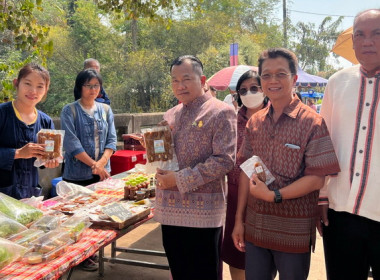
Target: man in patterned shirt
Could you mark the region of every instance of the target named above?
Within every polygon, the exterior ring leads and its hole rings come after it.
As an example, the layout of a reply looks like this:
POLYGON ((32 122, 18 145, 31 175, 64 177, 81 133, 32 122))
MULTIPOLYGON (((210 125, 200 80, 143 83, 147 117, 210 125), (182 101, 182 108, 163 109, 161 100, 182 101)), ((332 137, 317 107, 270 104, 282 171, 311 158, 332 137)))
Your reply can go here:
POLYGON ((334 144, 342 171, 338 176, 330 178, 320 195, 320 204, 324 204, 322 213, 324 249, 328 279, 334 280, 347 279, 367 279, 369 268, 371 266, 374 279, 380 279, 380 208, 379 204, 380 192, 380 136, 379 132, 380 124, 379 104, 380 96, 380 9, 372 9, 359 13, 355 18, 353 28, 353 46, 356 57, 361 64, 339 71, 330 78, 325 91, 321 113, 325 120, 334 144))
POLYGON ((174 280, 216 280, 220 278, 219 255, 222 229, 226 208, 225 209, 226 196, 225 175, 234 167, 236 144, 236 115, 233 108, 204 91, 206 78, 203 74, 203 66, 197 57, 185 55, 178 58, 170 65, 172 89, 175 96, 181 103, 165 113, 164 118, 172 129, 175 151, 179 165, 179 172, 157 170, 156 177, 158 182, 156 194, 155 219, 162 224, 163 243, 171 271, 174 280))
POLYGON ((262 90, 270 100, 270 105, 253 115, 247 124, 244 140, 238 154, 238 161, 242 162, 254 155, 259 156, 276 180, 267 185, 255 175, 250 179, 241 171, 239 186, 239 194, 235 225, 233 235, 234 243, 238 250, 246 251, 246 279, 274 279, 278 270, 281 280, 306 280, 309 272, 311 247, 315 246, 316 230, 317 206, 319 190, 323 186, 326 175, 335 174, 340 171, 337 159, 324 120, 312 109, 301 102, 294 92, 294 88, 297 78, 297 59, 291 51, 279 48, 264 50, 259 59, 259 70, 262 90))

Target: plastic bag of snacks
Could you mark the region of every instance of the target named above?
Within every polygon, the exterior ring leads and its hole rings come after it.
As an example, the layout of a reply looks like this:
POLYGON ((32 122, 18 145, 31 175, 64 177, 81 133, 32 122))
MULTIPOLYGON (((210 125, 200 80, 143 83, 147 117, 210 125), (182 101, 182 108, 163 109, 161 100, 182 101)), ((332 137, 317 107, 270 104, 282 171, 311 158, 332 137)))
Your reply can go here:
POLYGON ((37 144, 46 144, 45 148, 46 156, 37 159, 34 163, 34 167, 39 167, 43 165, 50 160, 57 159, 60 164, 63 160, 63 156, 62 152, 63 144, 63 140, 65 132, 64 130, 41 129, 37 134, 37 144))
POLYGON ((79 195, 83 194, 86 195, 90 195, 94 193, 95 192, 87 188, 76 184, 70 183, 64 181, 60 181, 57 185, 56 187, 56 191, 59 197, 64 198, 70 198, 79 195))
POLYGON ((14 234, 18 233, 27 229, 25 226, 14 220, 13 220, 5 215, 5 214, 0 213, 0 237, 5 238, 6 238, 14 234))
POLYGON ((2 193, 0 193, 0 212, 6 215, 24 225, 26 225, 39 219, 43 215, 42 211, 34 207, 17 200, 2 193))
POLYGON ((274 177, 262 161, 259 156, 252 156, 252 157, 245 161, 240 167, 245 173, 249 178, 251 178, 253 174, 257 174, 258 178, 262 181, 267 185, 271 184, 275 179, 274 177))
POLYGON ((24 255, 27 250, 28 249, 24 247, 7 240, 2 238, 0 238, 0 269, 13 262, 18 260, 18 259, 24 255))
POLYGON ((165 170, 170 170, 175 171, 179 169, 178 162, 174 151, 174 147, 172 135, 171 131, 169 126, 158 126, 141 130, 144 136, 147 159, 148 163, 165 170))

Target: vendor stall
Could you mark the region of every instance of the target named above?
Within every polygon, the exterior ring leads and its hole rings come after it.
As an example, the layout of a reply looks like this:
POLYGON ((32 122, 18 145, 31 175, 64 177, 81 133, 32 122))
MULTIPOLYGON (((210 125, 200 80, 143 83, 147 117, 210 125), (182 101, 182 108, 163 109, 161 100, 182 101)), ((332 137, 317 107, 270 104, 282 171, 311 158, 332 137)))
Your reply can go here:
MULTIPOLYGON (((167 265, 121 259, 116 257, 116 252, 120 251, 124 252, 132 250, 127 248, 120 248, 116 246, 116 241, 121 237, 153 217, 153 211, 151 211, 150 202, 153 198, 146 198, 136 202, 137 196, 127 196, 128 201, 124 199, 124 183, 123 179, 128 178, 128 183, 133 185, 128 187, 133 187, 149 189, 150 177, 128 172, 124 172, 105 181, 89 186, 91 194, 78 193, 67 187, 57 189, 59 196, 43 202, 41 207, 44 217, 51 215, 53 210, 60 215, 65 214, 64 221, 72 215, 79 216, 86 216, 92 224, 90 228, 76 227, 71 227, 70 240, 65 249, 50 259, 43 254, 37 259, 32 252, 39 254, 36 249, 41 250, 41 246, 34 245, 27 250, 32 253, 25 253, 20 259, 0 269, 0 279, 57 279, 69 271, 68 280, 71 276, 72 268, 99 251, 99 274, 104 275, 104 263, 109 262, 150 267, 162 269, 169 269, 167 265), (112 243, 110 257, 104 256, 104 247, 112 243), (75 234, 79 229, 84 231, 79 235, 75 234), (122 181, 122 189, 118 187, 122 181), (139 182, 145 178, 146 182, 139 182), (62 195, 63 191, 67 196, 62 195)), ((157 256, 166 256, 163 252, 140 250, 134 248, 133 253, 149 254, 157 256)), ((141 191, 147 196, 154 195, 154 192, 141 191)), ((51 230, 43 224, 42 229, 51 230)), ((66 223, 61 223, 61 232, 66 223)))

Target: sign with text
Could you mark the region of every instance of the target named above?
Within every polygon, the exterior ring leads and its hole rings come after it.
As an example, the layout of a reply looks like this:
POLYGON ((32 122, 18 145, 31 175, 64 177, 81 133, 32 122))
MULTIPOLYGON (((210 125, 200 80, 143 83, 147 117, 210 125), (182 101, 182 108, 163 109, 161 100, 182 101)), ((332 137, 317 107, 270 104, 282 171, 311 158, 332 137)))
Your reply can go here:
POLYGON ((107 205, 102 208, 103 213, 110 217, 112 220, 118 223, 122 223, 128 219, 133 216, 132 212, 131 212, 120 204, 121 203, 114 203, 107 205))

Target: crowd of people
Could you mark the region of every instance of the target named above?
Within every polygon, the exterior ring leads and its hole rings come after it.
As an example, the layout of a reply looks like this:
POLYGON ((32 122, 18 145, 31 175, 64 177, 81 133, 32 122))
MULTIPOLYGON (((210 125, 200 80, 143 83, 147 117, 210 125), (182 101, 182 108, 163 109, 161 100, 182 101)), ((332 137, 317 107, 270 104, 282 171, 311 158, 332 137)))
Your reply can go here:
MULTIPOLYGON (((371 9, 359 13, 354 20, 352 41, 355 54, 360 64, 337 72, 330 78, 325 91, 321 113, 317 113, 311 104, 303 104, 294 91, 297 75, 298 63, 295 53, 283 48, 270 48, 261 53, 258 62, 258 73, 251 70, 243 74, 238 81, 236 91, 230 94, 231 106, 215 97, 214 89, 207 85, 202 63, 197 57, 190 55, 180 56, 171 63, 170 72, 172 91, 180 103, 165 113, 163 119, 171 127, 179 171, 157 170, 156 176, 157 182, 155 220, 161 223, 162 240, 173 279, 217 280, 222 278, 222 260, 230 266, 231 279, 274 279, 278 273, 281 280, 299 280, 308 278, 311 254, 314 249, 317 229, 323 237, 327 276, 329 280, 351 279, 356 280, 367 279, 370 267, 374 278, 380 280, 380 209, 376 200, 380 197, 379 179, 376 172, 379 165, 380 135, 378 131, 380 121, 378 111, 380 95, 380 9, 371 9), (250 177, 240 167, 254 156, 259 157, 274 180, 269 183, 256 172, 250 177)), ((113 115, 109 100, 103 88, 99 62, 89 58, 75 80, 74 95, 76 101, 64 107, 61 114, 61 127, 65 132, 63 145, 65 150, 63 179, 70 182, 87 185, 110 177, 109 159, 116 148, 116 136, 113 115)), ((50 82, 48 71, 37 64, 28 64, 22 68, 14 82, 16 93, 15 101, 0 104, 0 191, 18 199, 40 194, 37 168, 33 166, 34 159, 45 155, 45 145, 36 143, 37 132, 42 128, 53 129, 54 125, 50 117, 35 108, 46 97, 50 82)), ((46 168, 58 167, 56 159, 45 163, 46 168)))

